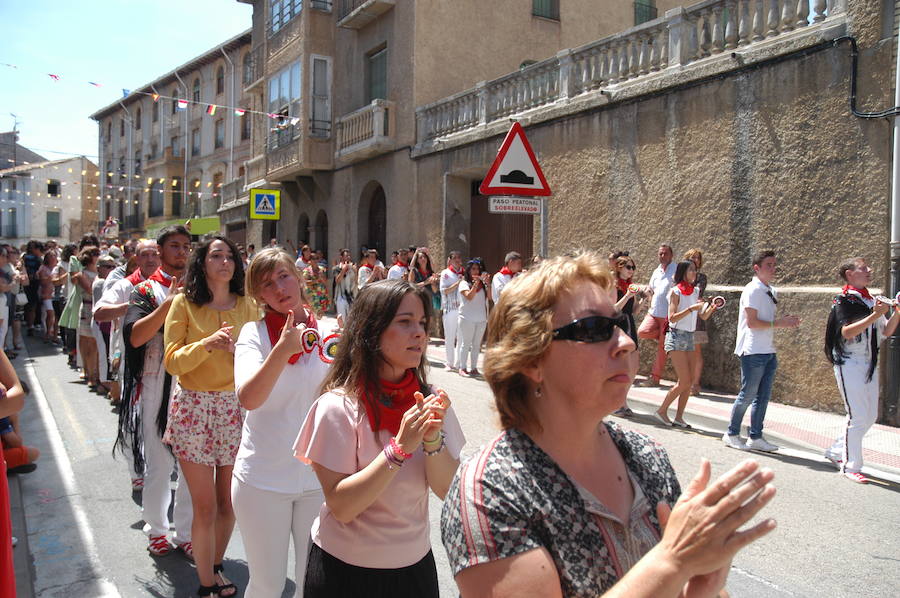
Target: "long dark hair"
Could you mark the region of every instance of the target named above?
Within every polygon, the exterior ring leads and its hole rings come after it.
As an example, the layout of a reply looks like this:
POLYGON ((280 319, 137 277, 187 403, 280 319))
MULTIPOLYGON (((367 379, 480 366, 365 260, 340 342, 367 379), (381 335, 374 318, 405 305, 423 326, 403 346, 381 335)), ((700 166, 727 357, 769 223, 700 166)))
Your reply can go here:
MULTIPOLYGON (((675 284, 685 281, 688 269, 696 266, 693 262, 689 260, 684 260, 677 264, 674 276, 674 280, 675 284)), ((697 281, 695 278, 695 284, 697 281)))
POLYGON ((212 294, 208 286, 205 271, 205 261, 212 243, 218 240, 227 244, 232 254, 232 259, 235 265, 233 274, 229 284, 229 292, 244 297, 244 269, 239 250, 233 241, 221 235, 211 235, 206 237, 197 249, 191 254, 185 279, 184 293, 189 300, 198 305, 204 305, 212 301, 212 294))
POLYGON ((416 250, 410 263, 410 269, 414 269, 418 270, 418 260, 420 256, 424 256, 426 259, 427 276, 431 276, 434 272, 430 258, 427 252, 420 250, 416 250))
MULTIPOLYGON (((426 322, 425 327, 427 331, 432 317, 431 300, 416 286, 402 279, 378 281, 364 287, 353 301, 341 339, 334 362, 322 384, 322 393, 341 388, 361 402, 374 417, 377 430, 379 410, 373 408, 379 392, 380 367, 385 361, 380 345, 381 336, 393 320, 404 297, 411 292, 422 301, 426 322)), ((427 396, 426 365, 427 361, 424 354, 415 372, 420 387, 427 396)))
POLYGON ((484 263, 479 257, 476 257, 467 262, 464 273, 464 277, 468 284, 473 284, 473 279, 471 273, 471 269, 474 265, 478 265, 479 269, 479 275, 484 274, 486 270, 484 263))

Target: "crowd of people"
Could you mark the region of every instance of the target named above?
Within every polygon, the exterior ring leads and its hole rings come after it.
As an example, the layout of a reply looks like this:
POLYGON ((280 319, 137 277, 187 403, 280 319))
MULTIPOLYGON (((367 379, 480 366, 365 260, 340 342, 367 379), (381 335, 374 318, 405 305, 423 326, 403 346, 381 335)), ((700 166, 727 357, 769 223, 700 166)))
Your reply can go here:
MULTIPOLYGON (((483 260, 449 252, 444 269, 436 270, 428 247, 400 247, 385 266, 375 249, 364 248, 357 259, 345 248, 332 265, 308 245, 286 249, 274 242, 258 252, 217 234, 196 242, 183 226, 171 226, 152 239, 107 244, 90 235, 65 248, 31 241, 21 254, 0 245, 0 327, 13 359, 25 334, 59 346, 87 385, 119 406, 117 451, 128 464, 131 491, 142 493, 141 507, 149 554, 159 558, 176 551, 195 562, 199 596, 233 597, 238 591, 222 567, 235 524, 241 528, 250 574, 246 597, 277 597, 283 591, 292 541, 297 596, 438 596, 435 560, 429 538, 428 494, 442 498, 441 537, 462 596, 715 596, 723 589, 734 554, 776 527, 770 518, 741 530, 774 496, 771 471, 748 459, 712 482, 708 460, 683 491, 663 447, 607 417, 632 415, 624 401, 637 373, 641 339, 659 343, 646 385, 657 385, 670 358, 678 379, 653 417, 662 425, 691 428, 684 415, 690 395, 699 391, 703 344, 709 341, 704 324, 726 305, 708 292, 701 250, 691 249, 675 264, 673 247, 662 243, 648 285, 636 283, 637 264, 626 250, 604 257, 590 250, 529 262, 512 250, 493 276, 483 260), (488 381, 503 432, 460 465, 465 438, 447 392, 428 383, 426 349, 433 334, 445 337, 446 370, 488 381), (169 487, 174 473, 179 480, 173 497, 169 487)), ((861 440, 877 414, 877 345, 900 325, 900 306, 867 293, 872 269, 857 257, 842 265, 838 274, 846 284, 834 303, 827 327, 826 351, 848 409, 847 430, 826 453, 847 478, 863 483, 861 440)), ((762 433, 776 367, 774 331, 801 325, 796 315, 777 316, 776 252, 764 251, 753 257, 754 276, 740 296, 736 353, 741 363, 741 387, 723 443, 739 450, 777 451, 762 433), (748 407, 751 411, 748 439, 739 434, 748 407)), ((32 464, 40 452, 23 445, 16 418, 26 394, 6 354, 0 357, 0 419, 6 470, 32 464)), ((10 528, 5 475, 0 479, 0 579, 11 579, 10 528)))

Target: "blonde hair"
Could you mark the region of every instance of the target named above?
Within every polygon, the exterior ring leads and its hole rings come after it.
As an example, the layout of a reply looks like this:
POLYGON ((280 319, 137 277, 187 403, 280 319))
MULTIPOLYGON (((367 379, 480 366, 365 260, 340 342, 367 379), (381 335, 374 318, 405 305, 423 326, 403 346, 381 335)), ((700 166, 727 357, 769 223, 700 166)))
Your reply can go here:
POLYGON ((532 384, 523 371, 539 362, 548 350, 553 339, 551 323, 555 307, 561 295, 580 282, 594 283, 607 291, 612 288, 613 279, 608 269, 608 259, 597 252, 583 250, 570 255, 556 257, 544 260, 537 266, 515 278, 505 287, 500 300, 491 312, 488 327, 488 348, 485 355, 484 376, 492 389, 502 428, 542 429, 531 407, 532 384))
POLYGON ((276 270, 279 265, 284 265, 290 273, 300 281, 301 300, 303 304, 309 304, 305 291, 306 284, 293 259, 285 250, 279 247, 271 247, 259 251, 250 263, 245 276, 245 291, 246 295, 255 299, 262 309, 267 306, 260 296, 260 291, 267 278, 276 270))
POLYGON ((703 258, 701 249, 696 248, 692 248, 686 252, 683 256, 683 260, 692 261, 696 256, 699 260, 699 265, 696 266, 698 270, 702 267, 703 263, 703 258))

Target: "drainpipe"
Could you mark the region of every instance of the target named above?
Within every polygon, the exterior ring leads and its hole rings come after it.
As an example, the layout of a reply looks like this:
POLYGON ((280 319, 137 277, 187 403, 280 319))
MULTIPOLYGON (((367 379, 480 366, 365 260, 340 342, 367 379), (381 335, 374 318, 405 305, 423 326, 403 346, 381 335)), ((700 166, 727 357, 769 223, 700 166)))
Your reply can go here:
MULTIPOLYGON (((187 182, 188 164, 188 141, 189 113, 191 109, 190 102, 185 110, 185 114, 183 134, 184 140, 184 161, 183 172, 182 189, 183 191, 187 190, 188 180, 187 182)), ((173 72, 184 90, 184 99, 187 99, 187 95, 189 91, 187 86, 175 69, 173 72)), ((194 214, 190 214, 187 218, 191 218, 195 216, 194 214)), ((200 197, 198 197, 198 206, 201 202, 200 197)), ((183 192, 183 199, 185 196, 183 192)))
MULTIPOLYGON (((133 131, 133 121, 130 112, 121 100, 119 102, 127 116, 128 127, 127 130, 127 146, 126 163, 131 165, 125 169, 127 170, 125 198, 126 205, 130 196, 130 188, 134 179, 133 174, 134 165, 133 160, 132 135, 133 131)), ((135 211, 135 216, 140 210, 140 202, 135 211)))
MULTIPOLYGON (((891 218, 891 232, 890 247, 891 265, 890 288, 892 296, 896 296, 900 289, 900 116, 894 116, 893 131, 891 218)), ((883 418, 890 425, 900 425, 900 337, 896 334, 887 340, 884 369, 886 373, 883 418)), ((900 36, 898 36, 897 59, 895 74, 895 106, 900 106, 900 36)))
MULTIPOLYGON (((229 116, 230 138, 229 142, 230 152, 228 167, 228 174, 227 179, 230 183, 233 180, 234 146, 235 133, 234 128, 234 109, 235 105, 234 100, 235 73, 234 68, 234 64, 222 46, 220 50, 229 66, 231 73, 229 89, 229 116)), ((222 195, 220 190, 220 196, 219 201, 222 202, 222 195)))

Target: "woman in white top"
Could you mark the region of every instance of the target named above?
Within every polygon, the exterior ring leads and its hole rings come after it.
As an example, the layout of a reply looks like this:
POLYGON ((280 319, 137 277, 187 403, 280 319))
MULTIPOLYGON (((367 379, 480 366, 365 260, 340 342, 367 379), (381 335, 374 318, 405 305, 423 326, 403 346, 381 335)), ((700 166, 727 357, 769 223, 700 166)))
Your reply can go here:
POLYGON ((334 363, 323 386, 325 393, 313 404, 294 446, 295 456, 312 465, 325 493, 325 502, 313 527, 305 584, 306 597, 438 598, 436 566, 431 549, 428 507, 430 491, 443 499, 456 470, 464 436, 445 392, 428 386, 425 378, 427 333, 431 312, 430 297, 405 280, 388 280, 365 286, 353 303, 334 363))
POLYGON ((295 558, 296 597, 302 597, 311 526, 324 500, 320 484, 310 467, 293 458, 292 446, 307 413, 317 397, 328 368, 329 355, 324 353, 320 339, 336 340, 331 331, 323 333, 308 305, 304 291, 305 284, 291 256, 281 248, 268 248, 259 252, 250 263, 246 278, 246 294, 265 307, 265 319, 243 325, 235 349, 235 388, 240 403, 248 412, 243 424, 242 438, 233 471, 232 502, 247 554, 250 576, 245 597, 281 597, 285 583, 289 543, 293 536, 295 558))
POLYGON ((491 292, 490 275, 484 271, 483 264, 479 258, 474 258, 467 263, 463 279, 460 283, 458 291, 460 300, 458 333, 459 351, 457 362, 460 376, 480 376, 477 366, 481 345, 487 322, 487 308, 488 302, 492 297, 491 292), (471 367, 466 370, 467 360, 471 356, 471 367))
POLYGON ((718 308, 713 302, 702 302, 699 298, 700 289, 696 286, 697 272, 695 264, 688 259, 677 264, 674 279, 675 284, 669 292, 668 323, 664 347, 671 358, 678 378, 676 385, 669 390, 660 408, 654 415, 655 419, 664 424, 682 428, 691 428, 682 418, 689 397, 694 373, 696 369, 693 335, 696 328, 697 316, 706 321, 718 308), (667 415, 668 406, 677 398, 678 402, 675 419, 670 421, 667 415))

